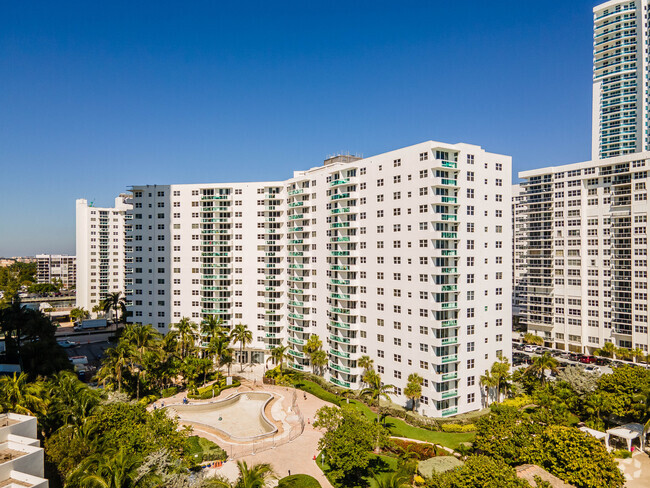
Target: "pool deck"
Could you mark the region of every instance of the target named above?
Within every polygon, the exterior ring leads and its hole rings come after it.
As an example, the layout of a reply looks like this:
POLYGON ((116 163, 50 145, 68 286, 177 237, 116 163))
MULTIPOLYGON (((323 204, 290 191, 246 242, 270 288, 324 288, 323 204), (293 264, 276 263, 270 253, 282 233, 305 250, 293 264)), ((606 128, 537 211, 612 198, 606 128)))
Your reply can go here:
MULTIPOLYGON (((307 474, 317 479, 323 488, 333 488, 313 459, 318 453, 318 442, 322 436, 322 432, 313 428, 313 420, 318 409, 331 405, 308 393, 297 390, 297 404, 304 418, 305 424, 304 432, 296 438, 286 443, 279 442, 277 446, 266 450, 237 457, 249 464, 270 463, 279 479, 290 474, 307 474)), ((219 399, 224 399, 238 392, 253 391, 266 391, 274 394, 274 400, 268 404, 265 411, 266 415, 280 430, 274 439, 281 441, 283 437, 289 435, 289 431, 300 423, 290 410, 294 388, 261 384, 261 378, 264 372, 263 366, 247 367, 243 375, 239 370, 239 365, 233 365, 232 374, 245 378, 240 387, 224 390, 216 399, 204 400, 191 400, 191 403, 205 403, 219 399)), ((243 444, 230 439, 225 439, 222 433, 194 425, 194 433, 216 442, 229 452, 233 449, 242 448, 243 444)), ((228 461, 220 468, 211 468, 206 470, 207 476, 222 475, 233 481, 239 476, 236 461, 228 461)), ((174 403, 181 403, 186 394, 183 392, 164 400, 166 405, 174 403)), ((269 486, 275 487, 278 482, 272 481, 269 486)))

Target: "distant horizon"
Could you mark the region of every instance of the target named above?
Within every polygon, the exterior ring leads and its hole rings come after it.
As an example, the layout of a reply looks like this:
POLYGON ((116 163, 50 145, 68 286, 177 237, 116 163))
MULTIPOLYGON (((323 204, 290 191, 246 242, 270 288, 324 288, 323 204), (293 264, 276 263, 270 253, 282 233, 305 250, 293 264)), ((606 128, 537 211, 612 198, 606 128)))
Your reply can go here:
POLYGON ((0 76, 6 81, 0 94, 0 164, 4 174, 0 186, 0 255, 75 254, 75 201, 80 197, 109 208, 117 195, 132 185, 231 182, 287 179, 293 171, 318 166, 330 153, 360 153, 366 157, 428 140, 479 145, 488 151, 513 156, 513 183, 519 170, 590 160, 591 152, 592 54, 592 8, 598 2, 581 0, 550 6, 505 0, 497 4, 420 2, 286 2, 275 4, 255 0, 222 5, 201 1, 180 5, 170 2, 133 4, 118 0, 109 4, 54 4, 42 1, 6 5, 0 22, 0 76))

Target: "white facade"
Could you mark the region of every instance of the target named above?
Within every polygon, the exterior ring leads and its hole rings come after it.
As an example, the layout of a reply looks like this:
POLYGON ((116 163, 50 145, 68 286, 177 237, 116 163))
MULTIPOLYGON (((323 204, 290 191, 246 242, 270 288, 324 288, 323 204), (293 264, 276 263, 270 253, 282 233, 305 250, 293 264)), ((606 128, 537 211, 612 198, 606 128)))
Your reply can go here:
POLYGON ((649 61, 647 49, 649 39, 647 13, 650 2, 646 0, 612 0, 594 7, 593 96, 592 137, 592 156, 593 160, 613 157, 650 150, 648 100, 650 92, 647 82, 649 70, 649 61))
POLYGON ((33 417, 11 413, 0 414, 0 456, 5 451, 12 455, 12 459, 0 461, 0 486, 11 488, 29 487, 34 488, 46 488, 50 485, 44 477, 44 452, 37 437, 37 419, 33 417))
POLYGON ((111 292, 125 291, 125 268, 126 264, 125 247, 125 227, 126 211, 131 208, 130 195, 122 194, 115 199, 115 208, 102 208, 89 205, 86 199, 77 199, 76 204, 76 247, 77 261, 76 300, 77 306, 91 312, 96 305, 111 292))
POLYGON ((51 283, 54 281, 60 281, 65 289, 74 285, 76 281, 76 256, 40 254, 36 256, 37 264, 37 283, 51 283))
POLYGON ((520 238, 526 231, 527 206, 525 203, 525 193, 523 188, 518 184, 512 186, 512 218, 513 240, 513 275, 512 314, 518 318, 520 327, 525 326, 525 315, 521 314, 525 306, 525 299, 526 295, 523 277, 526 270, 526 249, 525 241, 520 238))
POLYGON ((385 383, 396 385, 396 401, 406 402, 402 394, 410 373, 418 373, 426 379, 419 411, 429 416, 446 416, 482 408, 480 377, 500 355, 511 357, 511 332, 512 257, 510 157, 488 153, 475 145, 428 142, 367 158, 337 157, 307 171, 297 171, 290 180, 258 183, 133 186, 133 216, 126 249, 134 260, 126 281, 134 322, 151 323, 162 331, 185 316, 198 323, 207 314, 218 315, 228 325, 243 322, 254 332, 253 360, 261 360, 264 352, 282 343, 290 345, 290 368, 310 370, 308 359, 301 349, 310 335, 319 335, 329 356, 326 378, 336 385, 356 389, 362 387, 357 359, 369 354, 385 383))
POLYGON ((647 189, 650 152, 521 172, 519 176, 527 181, 521 185, 525 190, 527 213, 526 230, 516 237, 527 250, 523 285, 526 291, 526 317, 528 330, 543 337, 547 345, 580 353, 592 353, 606 342, 612 342, 619 347, 638 348, 648 352, 647 243, 646 233, 648 212, 647 189))

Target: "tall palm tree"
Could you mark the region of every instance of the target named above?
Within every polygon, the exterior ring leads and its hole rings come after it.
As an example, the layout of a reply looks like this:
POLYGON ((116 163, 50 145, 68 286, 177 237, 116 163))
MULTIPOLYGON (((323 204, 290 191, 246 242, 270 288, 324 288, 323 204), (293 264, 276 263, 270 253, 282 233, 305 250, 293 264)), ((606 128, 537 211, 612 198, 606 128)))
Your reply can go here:
POLYGON ((173 325, 178 334, 180 347, 181 347, 181 359, 185 359, 185 358, 195 343, 198 328, 196 324, 186 317, 184 317, 176 324, 173 325))
POLYGON ((231 372, 231 367, 234 361, 234 357, 233 350, 229 347, 224 350, 219 359, 220 366, 227 366, 227 373, 229 377, 231 372))
POLYGON ((83 308, 76 307, 71 310, 69 316, 70 314, 70 317, 73 322, 82 321, 82 320, 90 317, 90 313, 86 310, 83 308))
POLYGON ((104 358, 102 362, 102 366, 98 372, 98 380, 104 385, 108 382, 113 384, 117 383, 118 392, 121 392, 122 381, 125 370, 128 369, 129 362, 132 355, 130 344, 120 341, 115 347, 107 349, 104 358))
MULTIPOLYGON (((495 378, 489 370, 485 370, 485 374, 480 377, 479 381, 481 386, 485 388, 485 406, 489 405, 489 398, 490 390, 497 387, 497 382, 495 378)), ((498 404, 498 397, 497 402, 498 404)))
POLYGON ((304 347, 305 352, 306 352, 310 359, 310 363, 312 367, 312 373, 316 374, 315 373, 315 366, 313 363, 313 355, 322 349, 323 343, 317 334, 312 334, 307 341, 304 347))
POLYGON ((229 336, 222 336, 218 335, 210 340, 207 350, 208 354, 213 360, 219 369, 223 365, 222 360, 225 354, 227 354, 229 350, 230 340, 229 336))
POLYGON ((412 403, 412 411, 414 411, 416 406, 416 402, 422 395, 422 385, 424 380, 419 374, 415 373, 411 373, 408 378, 408 382, 406 387, 404 393, 407 398, 411 399, 412 403))
POLYGON ((244 365, 243 356, 243 348, 248 344, 252 343, 253 339, 252 333, 246 325, 240 323, 235 325, 231 331, 230 336, 234 344, 240 342, 240 352, 241 372, 243 372, 244 365))
POLYGON ((602 414, 609 409, 611 405, 611 401, 607 396, 600 393, 594 393, 588 397, 585 402, 585 411, 591 418, 595 420, 598 426, 597 428, 602 428, 602 414))
POLYGON ((202 336, 204 336, 206 340, 202 342, 210 343, 214 339, 218 337, 224 337, 227 335, 224 329, 223 320, 220 316, 218 319, 215 315, 209 315, 203 319, 200 327, 202 336))
POLYGON ((159 345, 161 341, 161 335, 155 330, 151 324, 144 325, 140 324, 129 324, 126 328, 123 337, 132 347, 134 354, 134 358, 137 362, 137 394, 136 399, 139 400, 141 376, 143 369, 144 358, 145 354, 159 345))
POLYGON ((527 369, 527 371, 538 375, 542 383, 544 383, 546 379, 545 374, 546 370, 557 371, 558 361, 547 352, 546 352, 541 356, 537 356, 533 358, 533 362, 527 369))
POLYGON ((117 327, 120 322, 125 320, 127 309, 125 297, 122 296, 122 292, 116 291, 108 294, 100 303, 101 307, 107 315, 110 313, 117 327))
POLYGON ((371 406, 376 400, 376 406, 379 407, 380 398, 382 397, 390 401, 390 394, 394 392, 395 387, 393 385, 383 384, 381 380, 381 376, 373 370, 370 370, 366 377, 366 381, 369 386, 361 391, 361 395, 364 396, 369 397, 371 406))
POLYGON ((287 356, 288 346, 279 345, 271 349, 271 354, 269 358, 273 363, 275 365, 279 365, 279 369, 280 373, 282 372, 283 362, 287 356))
POLYGON ((42 385, 40 382, 34 383, 29 383, 27 374, 23 372, 19 374, 13 373, 13 376, 4 376, 0 377, 0 406, 3 410, 16 413, 35 416, 44 412, 45 408, 45 404, 42 393, 42 385))
POLYGON ((313 372, 316 374, 319 374, 315 372, 318 371, 321 375, 323 370, 328 363, 328 356, 325 350, 320 349, 315 351, 311 354, 310 360, 312 367, 313 372))

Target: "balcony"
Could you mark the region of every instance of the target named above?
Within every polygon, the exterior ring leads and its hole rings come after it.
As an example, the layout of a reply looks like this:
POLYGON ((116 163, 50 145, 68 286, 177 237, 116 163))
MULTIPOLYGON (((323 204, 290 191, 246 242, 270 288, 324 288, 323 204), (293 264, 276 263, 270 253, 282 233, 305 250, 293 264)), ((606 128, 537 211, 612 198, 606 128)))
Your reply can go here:
POLYGON ((458 408, 456 407, 452 407, 454 408, 449 408, 442 411, 442 416, 445 417, 457 414, 458 412, 458 408))
POLYGON ((303 365, 300 365, 296 363, 290 362, 288 362, 289 367, 300 371, 304 371, 304 369, 305 369, 303 365))
POLYGON ((458 322, 457 319, 450 319, 446 320, 442 320, 441 324, 443 328, 450 327, 456 327, 458 326, 458 322))
POLYGON ((304 193, 304 189, 294 189, 296 190, 292 190, 288 191, 288 196, 298 195, 304 193))
POLYGON ((442 381, 447 381, 454 380, 458 378, 458 373, 456 372, 452 372, 450 373, 446 373, 441 376, 442 381))
POLYGON ((331 363, 330 361, 329 366, 329 367, 337 371, 350 374, 351 369, 347 367, 341 366, 335 363, 331 363))
POLYGON ((350 358, 350 353, 342 352, 335 349, 331 349, 330 348, 329 353, 333 355, 341 358, 348 359, 350 358))
POLYGON ((346 330, 347 330, 351 329, 351 325, 346 323, 338 322, 334 321, 330 321, 330 326, 341 329, 346 330))
POLYGON ((348 382, 342 381, 332 377, 330 377, 329 380, 332 383, 345 388, 350 388, 351 384, 348 382))
POLYGON ((350 180, 349 178, 343 178, 341 179, 337 179, 333 181, 328 185, 331 187, 333 187, 341 185, 347 184, 351 181, 350 180))
POLYGON ((351 339, 346 337, 342 337, 332 334, 329 336, 330 340, 343 344, 349 344, 351 343, 351 339))

